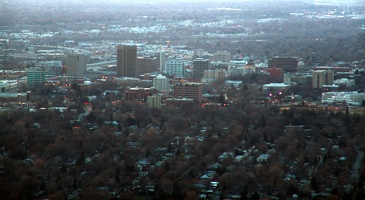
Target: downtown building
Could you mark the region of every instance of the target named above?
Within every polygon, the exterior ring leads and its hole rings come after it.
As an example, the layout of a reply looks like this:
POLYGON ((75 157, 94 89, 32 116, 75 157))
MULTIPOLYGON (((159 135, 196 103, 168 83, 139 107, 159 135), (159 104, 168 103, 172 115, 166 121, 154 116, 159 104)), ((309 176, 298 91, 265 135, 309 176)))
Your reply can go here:
POLYGON ((126 90, 125 91, 125 100, 130 101, 138 100, 141 101, 146 102, 148 96, 151 96, 157 93, 157 90, 154 88, 143 88, 135 87, 133 88, 129 88, 126 90))
POLYGON ((170 59, 165 62, 164 74, 174 75, 176 77, 185 77, 185 73, 186 69, 185 70, 186 65, 186 61, 185 60, 177 59, 170 59))
POLYGON ((157 59, 156 58, 146 57, 137 57, 136 61, 135 72, 135 76, 137 76, 141 75, 158 71, 157 59))
POLYGON ((280 68, 285 72, 295 72, 297 69, 298 63, 300 62, 300 58, 296 57, 280 57, 276 56, 278 57, 274 57, 268 60, 268 68, 280 68))
POLYGON ((67 56, 66 71, 66 76, 80 77, 84 77, 84 72, 87 71, 86 58, 87 57, 83 54, 70 54, 67 56))
POLYGON ((122 77, 136 77, 137 75, 136 67, 137 65, 137 46, 125 45, 118 45, 117 48, 117 76, 122 77))
POLYGON ((208 59, 198 58, 193 61, 193 70, 192 77, 195 78, 202 78, 204 75, 204 71, 206 70, 210 70, 211 68, 210 60, 208 59))
POLYGON ((30 86, 34 86, 38 84, 45 83, 46 79, 45 78, 45 73, 44 71, 39 69, 40 70, 34 70, 28 71, 27 78, 27 85, 30 86))
POLYGON ((219 51, 213 54, 213 62, 217 62, 221 61, 219 62, 229 63, 231 61, 231 57, 232 57, 230 53, 226 51, 219 51))
POLYGON ((225 70, 205 70, 204 72, 204 76, 202 80, 203 83, 212 83, 217 80, 221 80, 225 78, 227 73, 227 71, 225 70))
POLYGON ((318 89, 323 88, 324 85, 332 85, 334 81, 334 74, 332 70, 315 70, 317 71, 313 71, 312 82, 312 88, 318 89))
POLYGON ((169 78, 165 77, 167 76, 163 76, 160 74, 154 78, 153 79, 153 87, 158 91, 168 91, 170 90, 169 85, 169 78))
POLYGON ((175 83, 174 88, 174 98, 182 98, 193 99, 196 103, 200 103, 202 100, 202 95, 203 87, 202 83, 186 82, 182 82, 184 83, 175 83))
POLYGON ((159 71, 163 73, 165 72, 165 66, 168 56, 167 52, 163 51, 161 52, 159 52, 159 71))

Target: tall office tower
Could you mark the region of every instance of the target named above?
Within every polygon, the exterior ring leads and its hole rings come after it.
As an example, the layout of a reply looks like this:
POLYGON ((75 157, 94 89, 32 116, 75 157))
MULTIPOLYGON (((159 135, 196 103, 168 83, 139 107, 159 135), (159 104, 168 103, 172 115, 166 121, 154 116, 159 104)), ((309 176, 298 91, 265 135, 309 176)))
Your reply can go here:
POLYGON ((159 68, 160 72, 164 72, 165 70, 165 64, 167 60, 168 56, 169 55, 165 52, 160 52, 160 64, 159 68))
POLYGON ((188 83, 175 83, 174 88, 174 97, 177 98, 189 98, 194 99, 195 102, 200 103, 202 100, 202 83, 195 83, 192 82, 188 83))
POLYGON ((210 70, 211 68, 209 59, 198 58, 193 61, 193 71, 192 76, 195 78, 202 78, 204 75, 204 71, 206 70, 210 70))
POLYGON ((315 70, 317 71, 313 71, 312 82, 312 87, 315 88, 322 88, 324 84, 325 85, 332 85, 334 80, 334 74, 332 70, 315 70))
POLYGON ((129 77, 133 77, 137 76, 136 72, 137 56, 137 46, 123 45, 118 45, 117 48, 117 76, 129 77))
POLYGON ((165 63, 165 69, 164 73, 171 75, 174 75, 176 77, 183 77, 185 76, 185 72, 186 62, 184 60, 180 60, 172 59, 171 60, 167 60, 165 63))
POLYGON ((135 71, 135 76, 142 75, 146 73, 150 73, 158 71, 158 66, 156 64, 156 58, 144 57, 137 57, 135 71))
POLYGON ((153 80, 153 87, 157 89, 157 91, 169 91, 169 79, 165 77, 167 76, 163 76, 160 74, 155 78, 153 80))
POLYGON ((219 51, 215 53, 214 53, 213 57, 213 61, 215 62, 219 61, 224 62, 230 62, 231 60, 231 54, 229 52, 225 51, 219 51))
POLYGON ((82 77, 84 76, 84 72, 87 71, 86 58, 86 56, 82 54, 70 54, 67 56, 67 60, 66 67, 67 65, 66 71, 66 75, 69 76, 82 77))

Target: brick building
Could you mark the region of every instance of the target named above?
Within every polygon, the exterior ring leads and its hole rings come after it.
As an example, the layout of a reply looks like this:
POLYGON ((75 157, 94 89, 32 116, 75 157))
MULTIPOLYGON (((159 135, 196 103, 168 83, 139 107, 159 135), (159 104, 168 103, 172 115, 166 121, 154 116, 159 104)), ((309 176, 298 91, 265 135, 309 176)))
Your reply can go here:
POLYGON ((175 83, 174 88, 174 97, 177 98, 190 98, 194 100, 195 102, 200 103, 202 100, 202 83, 188 82, 190 83, 175 83))
POLYGON ((136 87, 134 88, 130 88, 126 90, 125 91, 125 100, 130 101, 137 100, 141 100, 146 101, 147 97, 147 96, 151 96, 155 94, 157 94, 157 90, 153 88, 142 88, 136 87))

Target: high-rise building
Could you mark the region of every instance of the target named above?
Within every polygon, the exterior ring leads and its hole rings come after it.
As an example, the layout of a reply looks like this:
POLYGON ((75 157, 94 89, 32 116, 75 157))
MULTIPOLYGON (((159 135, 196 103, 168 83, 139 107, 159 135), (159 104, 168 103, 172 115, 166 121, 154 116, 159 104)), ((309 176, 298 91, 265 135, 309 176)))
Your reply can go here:
POLYGON ((137 46, 123 45, 118 45, 117 48, 117 76, 128 77, 133 77, 137 76, 136 70, 137 60, 137 46))
POLYGON ((165 70, 165 64, 167 60, 168 55, 167 54, 166 52, 160 52, 160 64, 159 68, 160 72, 164 72, 165 70))
POLYGON ((147 98, 146 102, 148 107, 151 108, 161 108, 161 96, 157 95, 153 95, 151 96, 147 96, 147 98))
POLYGON ((175 83, 174 88, 174 97, 177 98, 189 98, 194 99, 195 102, 200 103, 202 100, 202 83, 198 83, 191 82, 187 83, 175 83))
POLYGON ((219 51, 215 53, 214 53, 213 57, 213 61, 215 62, 219 61, 224 62, 230 62, 231 60, 231 54, 229 52, 225 51, 219 51))
POLYGON ((227 71, 225 70, 205 70, 204 73, 204 78, 202 80, 203 83, 212 83, 216 80, 220 80, 225 78, 227 71))
POLYGON ((322 88, 324 84, 325 85, 332 85, 334 80, 334 74, 332 70, 315 70, 317 71, 313 71, 312 82, 312 87, 315 88, 322 88))
POLYGON ((42 70, 32 70, 34 71, 29 71, 28 73, 27 80, 27 84, 31 86, 34 85, 41 83, 44 83, 45 81, 45 72, 42 70))
POLYGON ((153 79, 153 87, 157 89, 157 91, 169 91, 169 80, 166 76, 162 76, 160 73, 158 76, 153 79))
POLYGON ((67 57, 67 61, 66 66, 67 66, 66 70, 66 74, 67 76, 82 77, 84 76, 84 72, 87 71, 86 58, 86 56, 82 54, 69 54, 67 57))
POLYGON ((177 77, 183 77, 185 76, 185 72, 186 62, 183 60, 174 59, 170 59, 165 62, 165 69, 164 73, 171 75, 173 75, 177 77))
POLYGON ((193 71, 192 76, 195 78, 202 78, 204 76, 204 72, 205 70, 209 70, 211 67, 210 68, 210 63, 209 59, 198 58, 193 61, 193 71))

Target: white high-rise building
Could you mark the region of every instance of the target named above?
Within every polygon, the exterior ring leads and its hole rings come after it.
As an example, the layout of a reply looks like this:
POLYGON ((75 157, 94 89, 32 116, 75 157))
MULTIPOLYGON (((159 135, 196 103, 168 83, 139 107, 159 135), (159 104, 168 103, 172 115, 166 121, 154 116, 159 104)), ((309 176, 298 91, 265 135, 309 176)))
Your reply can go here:
POLYGON ((160 73, 156 78, 153 79, 153 87, 157 89, 159 91, 169 91, 169 80, 166 76, 162 76, 160 73))
POLYGON ((164 73, 171 75, 173 75, 177 77, 184 77, 185 75, 185 70, 186 62, 184 60, 180 60, 172 59, 171 60, 167 60, 165 64, 165 69, 164 73))
POLYGON ((82 54, 69 54, 67 57, 67 62, 66 75, 69 76, 82 77, 84 76, 84 72, 87 71, 86 58, 86 56, 82 54))

